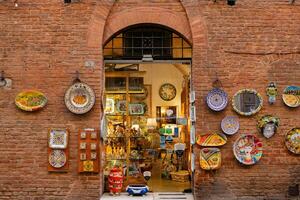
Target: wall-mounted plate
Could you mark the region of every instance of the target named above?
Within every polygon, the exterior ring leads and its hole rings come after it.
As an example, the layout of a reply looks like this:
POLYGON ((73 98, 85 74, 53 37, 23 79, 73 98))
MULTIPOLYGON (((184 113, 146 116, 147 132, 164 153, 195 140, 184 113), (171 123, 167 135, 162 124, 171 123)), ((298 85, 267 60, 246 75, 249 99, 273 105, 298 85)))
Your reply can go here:
POLYGON ((206 101, 209 108, 214 111, 221 111, 226 108, 226 107, 228 103, 228 98, 226 92, 218 88, 213 88, 208 94, 206 98, 206 101))
POLYGON ((25 111, 34 111, 39 110, 44 107, 47 103, 47 99, 45 95, 42 93, 38 91, 32 90, 26 90, 28 91, 24 91, 18 94, 15 99, 15 103, 18 108, 25 111))
POLYGON ((290 151, 295 154, 300 154, 300 128, 294 128, 288 132, 285 137, 285 143, 289 151, 290 151))
POLYGON ((95 101, 95 94, 92 88, 86 84, 84 83, 78 82, 74 84, 66 91, 65 96, 65 104, 68 109, 73 113, 78 114, 82 114, 86 113, 91 110, 94 105, 95 101))

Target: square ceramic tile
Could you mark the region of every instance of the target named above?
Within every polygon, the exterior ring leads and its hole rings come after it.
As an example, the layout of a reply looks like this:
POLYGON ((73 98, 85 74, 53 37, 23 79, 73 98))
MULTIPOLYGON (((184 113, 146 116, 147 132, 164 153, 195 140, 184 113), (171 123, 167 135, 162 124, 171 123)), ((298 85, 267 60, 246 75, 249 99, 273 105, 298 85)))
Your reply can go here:
POLYGON ((91 139, 97 139, 97 133, 96 132, 92 132, 91 135, 91 139))
POLYGON ((91 150, 96 150, 96 146, 97 147, 96 143, 91 143, 90 146, 91 150))
POLYGON ((86 153, 80 153, 80 160, 86 160, 86 153))
POLYGON ((82 139, 86 139, 86 132, 81 132, 80 135, 81 140, 82 139))
POLYGON ((63 129, 51 129, 49 133, 49 147, 53 149, 65 149, 67 146, 68 141, 68 137, 67 130, 63 129))
POLYGON ((97 158, 97 153, 95 152, 91 152, 91 160, 96 160, 97 158))
POLYGON ((86 143, 85 142, 81 142, 80 145, 80 149, 84 150, 85 148, 86 150, 86 143))

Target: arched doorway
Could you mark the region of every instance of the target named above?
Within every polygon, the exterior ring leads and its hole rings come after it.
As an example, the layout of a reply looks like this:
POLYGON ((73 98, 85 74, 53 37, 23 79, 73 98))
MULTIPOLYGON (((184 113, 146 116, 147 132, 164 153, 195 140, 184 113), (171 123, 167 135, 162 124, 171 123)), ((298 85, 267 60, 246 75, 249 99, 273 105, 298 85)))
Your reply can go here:
POLYGON ((182 35, 167 27, 155 24, 138 24, 126 28, 114 34, 103 46, 104 63, 105 67, 104 116, 105 127, 104 140, 105 157, 104 176, 104 191, 109 191, 109 181, 108 176, 111 169, 116 167, 122 170, 125 176, 123 191, 128 186, 139 184, 148 185, 150 190, 156 192, 176 192, 191 191, 191 181, 193 168, 191 160, 192 153, 190 127, 192 122, 190 115, 191 104, 190 99, 191 83, 191 61, 192 49, 191 45, 182 35), (146 180, 144 176, 148 172, 152 173, 150 180, 146 180))

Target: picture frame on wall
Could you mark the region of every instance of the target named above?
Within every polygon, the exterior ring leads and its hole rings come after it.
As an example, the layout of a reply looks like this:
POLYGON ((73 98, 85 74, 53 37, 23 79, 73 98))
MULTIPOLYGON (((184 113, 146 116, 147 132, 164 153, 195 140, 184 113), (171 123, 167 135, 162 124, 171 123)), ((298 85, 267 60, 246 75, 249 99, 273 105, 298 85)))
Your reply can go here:
POLYGON ((160 125, 165 124, 176 124, 177 122, 177 106, 157 106, 156 109, 156 116, 160 125))
POLYGON ((191 106, 190 109, 190 114, 191 122, 196 122, 196 107, 195 106, 191 106))
POLYGON ((194 103, 195 101, 195 92, 193 89, 190 93, 190 103, 194 103))

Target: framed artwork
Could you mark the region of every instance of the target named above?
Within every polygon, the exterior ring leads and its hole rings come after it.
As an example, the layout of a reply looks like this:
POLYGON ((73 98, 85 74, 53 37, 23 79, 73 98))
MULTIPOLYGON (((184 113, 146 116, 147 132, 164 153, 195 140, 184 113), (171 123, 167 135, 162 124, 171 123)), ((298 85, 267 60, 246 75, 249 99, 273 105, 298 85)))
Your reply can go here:
POLYGON ((144 103, 145 107, 145 111, 144 115, 151 116, 152 116, 152 85, 146 84, 144 86, 143 93, 134 93, 130 94, 131 103, 144 103))
POLYGON ((190 114, 191 122, 196 122, 196 107, 195 106, 191 106, 190 109, 190 114))

